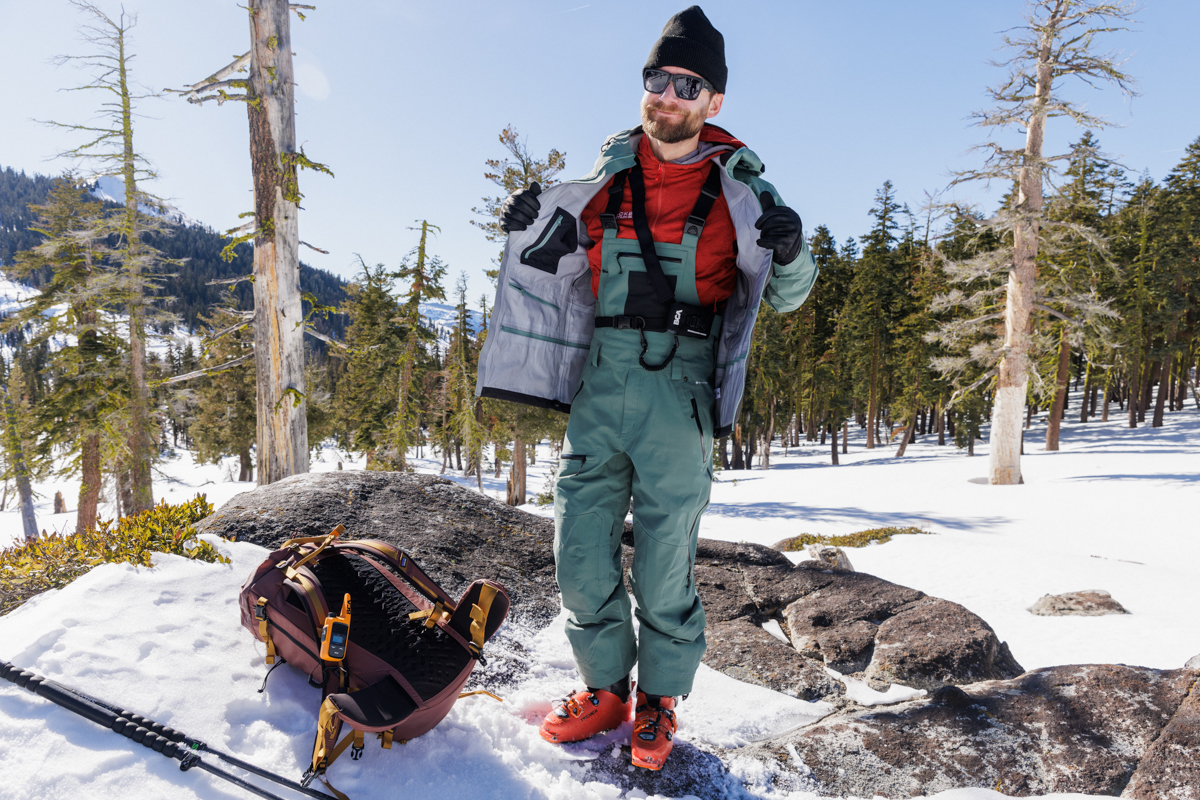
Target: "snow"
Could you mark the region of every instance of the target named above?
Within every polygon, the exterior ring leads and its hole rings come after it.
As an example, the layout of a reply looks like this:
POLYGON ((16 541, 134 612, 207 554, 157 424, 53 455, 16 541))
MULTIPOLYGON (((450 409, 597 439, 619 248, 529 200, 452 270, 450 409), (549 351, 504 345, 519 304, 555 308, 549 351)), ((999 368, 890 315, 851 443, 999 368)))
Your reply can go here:
MULTIPOLYGON (((123 206, 125 202, 125 189, 123 177, 113 175, 97 176, 89 193, 100 200, 115 203, 123 206)), ((159 217, 169 222, 189 227, 193 226, 204 227, 197 221, 170 204, 164 203, 161 208, 151 206, 145 203, 139 203, 139 210, 143 213, 159 217)))
POLYGON ((897 684, 890 685, 886 691, 882 692, 873 689, 862 681, 843 675, 835 670, 826 667, 824 672, 845 684, 847 697, 859 704, 865 706, 872 706, 894 704, 925 696, 927 691, 919 689, 915 689, 897 684))
MULTIPOLYGON (((1113 662, 1174 669, 1200 651, 1200 624, 1192 611, 1200 554, 1193 518, 1200 499, 1200 413, 1189 409, 1167 414, 1164 428, 1129 430, 1114 406, 1112 422, 1064 425, 1060 453, 1043 453, 1040 425, 1027 432, 1023 486, 993 487, 971 481, 986 475, 987 445, 979 442, 975 459, 926 437, 897 460, 891 446, 867 452, 855 434, 840 467, 829 467, 828 445, 775 450, 770 471, 719 472, 701 536, 769 544, 800 533, 841 534, 883 525, 916 526, 929 532, 847 552, 856 568, 964 605, 988 621, 1026 669, 1068 663, 1113 662), (1037 617, 1026 611, 1041 595, 1090 588, 1106 589, 1132 613, 1101 617, 1037 617)), ((310 752, 320 694, 290 668, 278 669, 261 696, 262 648, 238 623, 235 601, 241 583, 266 552, 250 544, 220 542, 232 566, 199 564, 160 555, 153 569, 109 564, 0 618, 0 657, 185 731, 237 756, 289 776, 299 775, 310 752)), ((524 640, 536 669, 499 704, 483 696, 462 700, 435 731, 388 752, 369 744, 363 761, 338 763, 330 771, 334 784, 357 800, 397 796, 533 798, 618 798, 621 792, 588 776, 585 763, 628 739, 628 727, 566 749, 542 742, 534 726, 553 701, 579 685, 560 620, 524 640)), ((171 762, 8 684, 0 688, 0 758, 8 767, 1 798, 231 798, 249 796, 198 771, 182 773, 171 762)), ((735 748, 813 722, 830 709, 745 684, 702 667, 693 694, 681 705, 679 736, 706 749, 724 749, 735 780, 730 796, 813 800, 806 793, 781 794, 770 786, 771 766, 739 757, 735 748)), ((254 485, 236 482, 235 460, 201 466, 182 448, 159 464, 154 495, 178 502, 202 490, 217 506, 254 485)), ((72 530, 78 481, 37 482, 39 527, 72 530), (51 516, 49 499, 61 488, 72 513, 51 516)), ((866 706, 896 702, 919 693, 897 685, 882 693, 842 676, 851 697, 866 706)), ((361 468, 362 461, 326 447, 314 458, 313 471, 361 468)), ((531 496, 544 489, 554 459, 544 443, 528 479, 531 496)), ((20 518, 11 507, 0 514, 0 543, 20 534, 20 518)), ((974 789, 939 793, 938 800, 992 800, 996 792, 974 789)), ((505 479, 488 476, 483 491, 501 498, 505 479)), ((418 471, 438 473, 441 459, 416 458, 418 471)), ((472 488, 476 481, 447 472, 447 477, 472 488)), ((525 509, 548 517, 552 509, 530 505, 525 509)))

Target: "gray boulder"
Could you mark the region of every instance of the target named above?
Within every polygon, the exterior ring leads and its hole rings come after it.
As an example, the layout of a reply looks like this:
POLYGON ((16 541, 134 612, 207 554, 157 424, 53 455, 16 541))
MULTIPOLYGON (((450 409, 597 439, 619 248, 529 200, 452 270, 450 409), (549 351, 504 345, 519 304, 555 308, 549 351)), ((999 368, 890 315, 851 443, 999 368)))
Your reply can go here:
POLYGON ((1044 616, 1094 616, 1114 614, 1128 614, 1127 610, 1106 591, 1100 590, 1086 590, 1057 595, 1043 595, 1029 610, 1032 614, 1044 616))
POLYGON ((1200 654, 1197 655, 1188 660, 1185 664, 1185 669, 1189 669, 1200 670, 1200 654))
POLYGON ((796 732, 743 749, 742 755, 792 765, 789 744, 804 764, 792 779, 821 795, 896 798, 925 795, 960 787, 984 787, 1015 796, 1059 792, 1117 795, 1128 789, 1132 798, 1166 797, 1195 800, 1185 787, 1197 786, 1197 706, 1194 698, 1180 711, 1198 673, 1180 670, 1164 671, 1113 665, 1059 666, 1032 671, 1013 680, 984 682, 966 687, 946 686, 921 699, 877 710, 843 712, 796 732))

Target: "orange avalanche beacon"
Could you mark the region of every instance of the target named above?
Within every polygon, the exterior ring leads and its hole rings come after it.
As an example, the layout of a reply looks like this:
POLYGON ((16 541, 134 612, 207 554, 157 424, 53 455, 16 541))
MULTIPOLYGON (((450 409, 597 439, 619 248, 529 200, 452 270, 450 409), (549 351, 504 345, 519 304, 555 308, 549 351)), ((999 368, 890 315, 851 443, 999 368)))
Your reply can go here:
POLYGON ((330 661, 341 661, 345 658, 348 646, 350 619, 350 606, 351 602, 350 593, 345 593, 340 616, 336 617, 332 615, 327 616, 321 632, 321 648, 320 655, 323 660, 330 661))

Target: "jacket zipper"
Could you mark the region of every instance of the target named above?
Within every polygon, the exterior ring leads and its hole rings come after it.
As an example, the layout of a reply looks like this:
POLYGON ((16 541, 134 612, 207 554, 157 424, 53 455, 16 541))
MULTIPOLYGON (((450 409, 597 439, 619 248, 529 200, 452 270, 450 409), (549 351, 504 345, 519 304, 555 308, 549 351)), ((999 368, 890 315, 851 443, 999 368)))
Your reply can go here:
POLYGON ((559 215, 540 241, 536 245, 525 252, 523 257, 528 258, 533 253, 547 244, 553 234, 563 221, 563 217, 559 215))
POLYGON ((537 302, 553 308, 556 310, 561 310, 559 306, 551 302, 533 294, 523 287, 518 284, 514 281, 510 280, 509 283, 510 287, 514 289, 523 295, 537 302))

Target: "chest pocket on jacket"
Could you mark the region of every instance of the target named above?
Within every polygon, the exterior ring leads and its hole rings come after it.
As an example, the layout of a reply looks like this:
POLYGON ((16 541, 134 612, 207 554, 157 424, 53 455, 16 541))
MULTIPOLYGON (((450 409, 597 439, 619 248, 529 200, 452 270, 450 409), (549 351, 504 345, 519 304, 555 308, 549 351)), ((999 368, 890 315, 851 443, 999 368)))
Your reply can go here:
POLYGON ((574 252, 578 246, 578 234, 576 217, 558 206, 535 242, 521 253, 520 262, 527 265, 551 274, 557 274, 559 262, 562 257, 574 252))

